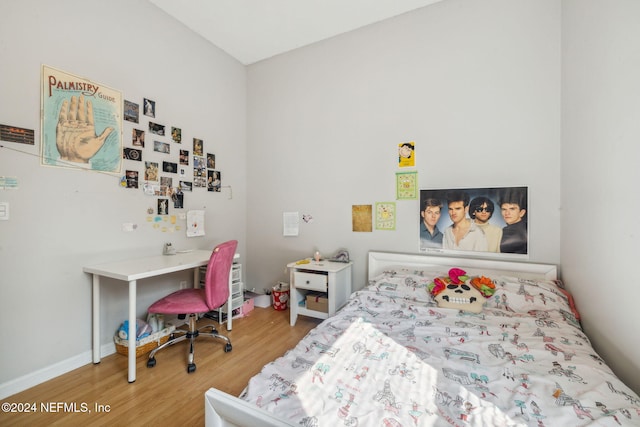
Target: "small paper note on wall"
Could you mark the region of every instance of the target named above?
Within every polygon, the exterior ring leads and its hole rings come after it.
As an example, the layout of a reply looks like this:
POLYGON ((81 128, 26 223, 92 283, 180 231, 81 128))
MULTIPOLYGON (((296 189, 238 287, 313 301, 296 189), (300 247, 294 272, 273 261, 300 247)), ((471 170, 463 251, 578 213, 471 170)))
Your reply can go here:
POLYGON ((205 218, 203 210, 193 210, 187 212, 187 237, 204 236, 205 234, 205 218))
POLYGON ((299 236, 299 212, 283 212, 283 236, 299 236))

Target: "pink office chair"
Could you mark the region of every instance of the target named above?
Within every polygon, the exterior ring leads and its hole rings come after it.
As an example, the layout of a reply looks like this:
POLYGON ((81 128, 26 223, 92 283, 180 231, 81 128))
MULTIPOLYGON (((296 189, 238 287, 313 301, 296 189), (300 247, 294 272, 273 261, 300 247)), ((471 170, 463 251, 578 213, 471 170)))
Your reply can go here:
POLYGON ((228 352, 233 349, 229 338, 219 334, 213 325, 208 325, 200 329, 211 328, 211 332, 202 332, 195 327, 199 315, 221 307, 226 303, 229 296, 229 280, 230 270, 237 246, 237 241, 233 240, 221 244, 215 247, 208 262, 204 289, 196 289, 192 288, 179 290, 153 303, 148 309, 149 313, 178 314, 180 319, 189 316, 189 331, 176 330, 169 341, 150 352, 147 364, 148 369, 156 365, 155 354, 164 348, 185 340, 189 339, 188 374, 193 372, 197 369, 194 360, 194 342, 197 337, 202 335, 221 339, 227 342, 223 351, 228 352), (184 335, 174 336, 181 333, 184 335))

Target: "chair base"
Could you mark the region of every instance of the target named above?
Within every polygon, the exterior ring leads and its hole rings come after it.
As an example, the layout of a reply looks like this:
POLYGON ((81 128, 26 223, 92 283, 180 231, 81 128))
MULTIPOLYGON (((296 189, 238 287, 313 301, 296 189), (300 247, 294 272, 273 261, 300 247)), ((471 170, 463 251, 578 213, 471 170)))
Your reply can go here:
POLYGON ((192 373, 196 370, 196 366, 194 362, 194 349, 195 339, 201 336, 203 336, 220 339, 225 341, 224 351, 229 353, 232 349, 232 345, 230 340, 227 336, 220 335, 213 325, 206 325, 200 328, 196 328, 196 322, 198 318, 196 314, 189 314, 189 330, 185 331, 181 330, 175 330, 170 339, 165 343, 156 348, 150 352, 147 362, 147 368, 153 368, 156 364, 155 354, 165 348, 183 341, 189 340, 189 346, 187 370, 188 373, 192 373), (202 332, 208 328, 212 330, 209 332, 202 332), (177 334, 182 334, 179 336, 174 336, 177 334))

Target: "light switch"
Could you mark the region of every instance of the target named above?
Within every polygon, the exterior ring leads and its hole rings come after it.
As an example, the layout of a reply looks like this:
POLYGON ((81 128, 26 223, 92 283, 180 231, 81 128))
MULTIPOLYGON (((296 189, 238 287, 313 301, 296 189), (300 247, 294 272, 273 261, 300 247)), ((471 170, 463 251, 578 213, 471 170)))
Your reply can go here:
POLYGON ((9 220, 9 203, 7 202, 0 202, 0 220, 9 220))

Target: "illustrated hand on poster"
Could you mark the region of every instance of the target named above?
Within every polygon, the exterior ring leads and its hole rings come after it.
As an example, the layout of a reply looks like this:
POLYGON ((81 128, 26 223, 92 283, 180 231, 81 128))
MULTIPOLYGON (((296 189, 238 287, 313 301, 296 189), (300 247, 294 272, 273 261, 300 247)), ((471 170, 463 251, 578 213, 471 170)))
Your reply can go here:
POLYGON ((84 96, 80 95, 79 99, 72 95, 70 103, 66 98, 62 104, 56 129, 56 145, 62 160, 78 163, 89 163, 89 161, 103 146, 107 138, 114 129, 110 127, 105 128, 101 135, 97 136, 95 132, 93 109, 91 101, 84 102, 84 96))

